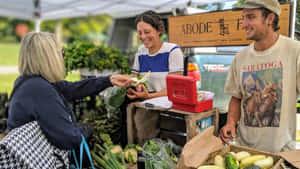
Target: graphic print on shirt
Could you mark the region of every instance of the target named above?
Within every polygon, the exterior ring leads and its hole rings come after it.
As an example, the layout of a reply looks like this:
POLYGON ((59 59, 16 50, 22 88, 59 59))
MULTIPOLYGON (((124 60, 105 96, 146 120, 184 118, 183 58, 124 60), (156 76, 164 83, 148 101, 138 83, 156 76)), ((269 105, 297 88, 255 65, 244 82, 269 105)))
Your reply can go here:
POLYGON ((267 66, 268 64, 263 64, 252 66, 253 65, 243 67, 242 82, 245 93, 242 100, 242 104, 244 112, 244 122, 246 126, 253 127, 279 127, 280 122, 280 118, 282 95, 282 66, 281 62, 274 66, 272 61, 272 66, 267 66), (252 68, 255 67, 255 69, 252 68))

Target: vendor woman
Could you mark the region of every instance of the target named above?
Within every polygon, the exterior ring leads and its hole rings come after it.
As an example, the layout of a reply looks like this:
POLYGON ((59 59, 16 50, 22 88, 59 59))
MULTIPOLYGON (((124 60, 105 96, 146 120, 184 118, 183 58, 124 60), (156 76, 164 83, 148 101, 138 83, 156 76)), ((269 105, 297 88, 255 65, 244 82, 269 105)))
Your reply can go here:
MULTIPOLYGON (((144 85, 137 85, 136 90, 132 89, 128 89, 127 93, 128 99, 149 99, 163 96, 167 96, 166 83, 166 77, 168 74, 183 75, 183 54, 180 48, 176 44, 164 42, 161 40, 161 36, 165 33, 164 23, 159 15, 152 11, 147 11, 138 16, 135 21, 138 33, 138 37, 143 44, 139 48, 136 54, 133 69, 133 73, 135 77, 142 76, 151 71, 151 73, 147 81, 148 90, 144 85)), ((156 137, 159 132, 159 125, 158 121, 159 115, 156 111, 151 112, 144 109, 137 109, 132 118, 134 121, 136 129, 136 137, 134 141, 138 142, 139 144, 143 144, 147 140, 156 137)))
POLYGON ((135 21, 139 39, 143 44, 139 48, 136 54, 134 63, 133 68, 133 72, 134 76, 139 76, 144 75, 151 70, 150 76, 147 81, 148 91, 144 85, 139 85, 136 91, 129 88, 127 96, 131 99, 139 98, 146 99, 163 96, 167 96, 166 85, 166 76, 169 74, 173 74, 182 75, 183 69, 183 54, 180 48, 175 44, 171 43, 163 42, 160 37, 165 33, 165 29, 163 21, 159 15, 152 11, 147 11, 138 16, 135 21))

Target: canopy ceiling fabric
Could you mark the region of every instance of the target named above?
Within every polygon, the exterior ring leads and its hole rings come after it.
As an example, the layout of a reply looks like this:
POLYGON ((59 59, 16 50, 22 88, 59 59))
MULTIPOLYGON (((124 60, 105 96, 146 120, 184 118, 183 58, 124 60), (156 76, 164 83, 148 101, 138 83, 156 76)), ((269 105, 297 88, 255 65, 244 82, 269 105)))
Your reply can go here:
MULTIPOLYGON (((175 8, 185 8, 190 0, 0 0, 0 16, 4 16, 17 18, 22 19, 37 19, 39 15, 41 20, 45 20, 65 18, 84 16, 104 14, 108 14, 115 17, 123 17, 132 16, 147 10, 154 10, 158 12, 165 12, 175 8)), ((231 1, 234 0, 192 0, 192 3, 201 5, 211 3, 231 1)))

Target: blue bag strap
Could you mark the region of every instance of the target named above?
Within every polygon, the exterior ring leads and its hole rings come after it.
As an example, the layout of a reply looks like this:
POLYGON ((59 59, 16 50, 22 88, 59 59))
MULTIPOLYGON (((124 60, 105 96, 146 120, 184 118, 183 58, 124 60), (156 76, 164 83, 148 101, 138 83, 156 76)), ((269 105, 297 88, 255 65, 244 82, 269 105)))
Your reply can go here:
POLYGON ((82 137, 82 141, 80 147, 80 169, 82 169, 82 160, 83 152, 83 148, 85 148, 85 150, 88 156, 92 169, 95 169, 92 159, 90 152, 89 147, 83 135, 82 137))
POLYGON ((82 169, 83 153, 84 150, 82 149, 84 148, 88 156, 92 169, 95 169, 94 165, 92 161, 92 159, 88 145, 83 135, 82 137, 82 141, 80 145, 80 166, 79 166, 76 156, 75 150, 73 148, 72 152, 76 166, 76 169, 82 169))
POLYGON ((76 169, 79 169, 78 161, 77 160, 75 150, 73 150, 75 149, 71 150, 72 155, 73 155, 76 167, 76 169))
POLYGON ((80 145, 80 169, 82 169, 83 153, 83 140, 84 142, 83 138, 82 141, 80 145))

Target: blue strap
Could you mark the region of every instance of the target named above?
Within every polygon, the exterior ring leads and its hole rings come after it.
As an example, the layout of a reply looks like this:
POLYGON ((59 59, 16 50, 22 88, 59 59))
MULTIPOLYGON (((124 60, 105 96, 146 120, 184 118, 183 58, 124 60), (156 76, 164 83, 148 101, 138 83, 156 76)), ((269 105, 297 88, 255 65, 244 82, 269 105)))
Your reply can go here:
POLYGON ((88 156, 92 169, 95 169, 92 159, 90 152, 89 146, 88 145, 83 135, 82 138, 82 142, 80 148, 80 159, 81 157, 80 162, 80 169, 82 169, 82 161, 83 147, 83 145, 88 156))
POLYGON ((76 167, 76 169, 79 169, 78 161, 77 160, 75 150, 73 148, 72 152, 74 159, 76 167))
POLYGON ((83 135, 82 137, 82 141, 80 145, 80 166, 79 168, 78 162, 76 156, 75 150, 72 150, 72 151, 74 158, 76 166, 76 169, 82 169, 83 153, 84 150, 82 149, 84 148, 88 156, 92 169, 95 169, 94 165, 92 161, 92 159, 88 145, 83 135))
POLYGON ((83 153, 83 141, 84 141, 83 139, 80 145, 80 169, 82 169, 83 153))

